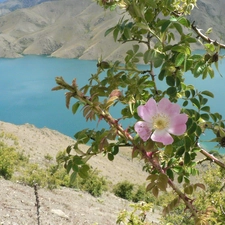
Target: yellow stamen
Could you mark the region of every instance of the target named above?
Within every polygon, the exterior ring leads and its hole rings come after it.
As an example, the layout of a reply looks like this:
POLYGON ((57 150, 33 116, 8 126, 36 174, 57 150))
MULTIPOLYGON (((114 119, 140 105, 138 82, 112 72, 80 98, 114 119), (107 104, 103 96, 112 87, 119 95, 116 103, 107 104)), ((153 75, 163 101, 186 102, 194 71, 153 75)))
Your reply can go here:
POLYGON ((162 130, 168 127, 169 123, 169 120, 167 116, 159 114, 158 114, 154 116, 153 119, 153 128, 155 129, 162 130))

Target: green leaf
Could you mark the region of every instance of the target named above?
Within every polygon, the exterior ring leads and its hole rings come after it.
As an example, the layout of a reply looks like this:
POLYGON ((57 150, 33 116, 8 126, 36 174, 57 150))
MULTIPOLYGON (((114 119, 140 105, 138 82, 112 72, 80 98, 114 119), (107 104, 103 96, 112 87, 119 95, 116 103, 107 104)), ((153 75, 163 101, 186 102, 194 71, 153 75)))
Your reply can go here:
POLYGON ((209 27, 205 33, 206 35, 207 33, 207 35, 211 33, 213 29, 211 26, 210 29, 209 27))
POLYGON ((106 36, 110 33, 115 29, 115 27, 111 27, 113 28, 108 28, 110 29, 106 30, 104 36, 106 36))
POLYGON ((208 66, 208 72, 211 78, 214 78, 214 71, 211 66, 208 66))
POLYGON ((159 182, 158 181, 157 186, 161 191, 166 191, 167 183, 166 183, 162 181, 163 182, 159 182))
POLYGON ((108 160, 113 161, 114 159, 114 155, 112 153, 108 153, 107 157, 108 155, 108 160))
POLYGON ((171 21, 169 20, 167 20, 162 24, 161 28, 161 32, 165 32, 167 28, 168 28, 171 23, 171 21))
POLYGON ((179 33, 181 36, 183 34, 183 30, 181 25, 178 23, 173 23, 173 25, 179 33))
POLYGON ((191 69, 193 62, 193 60, 189 59, 188 58, 185 62, 187 63, 185 64, 186 66, 185 72, 191 69))
POLYGON ((73 163, 77 165, 81 165, 85 163, 82 161, 82 157, 75 155, 73 158, 73 163))
POLYGON ((88 177, 88 170, 90 169, 88 165, 84 164, 84 166, 83 164, 81 168, 80 168, 78 173, 80 177, 84 179, 88 177))
POLYGON ((80 102, 79 101, 75 103, 72 107, 72 112, 74 115, 77 111, 80 105, 80 102))
POLYGON ((113 96, 111 97, 107 100, 107 101, 105 105, 105 109, 109 109, 115 102, 118 98, 118 96, 113 96))
POLYGON ((119 151, 119 147, 117 145, 113 147, 112 152, 113 155, 117 155, 119 151))
POLYGON ((171 17, 170 20, 172 22, 176 22, 177 20, 175 17, 171 17))
POLYGON ((156 183, 154 182, 152 182, 148 184, 146 188, 146 191, 149 191, 153 189, 154 186, 155 188, 156 183))
POLYGON ((193 185, 195 186, 196 189, 198 187, 204 190, 206 189, 205 185, 202 183, 197 183, 193 185))
POLYGON ((73 164, 72 160, 69 160, 66 166, 66 170, 68 174, 69 174, 73 164))
POLYGON ((199 109, 200 109, 200 106, 201 108, 199 101, 195 98, 191 98, 193 99, 190 99, 193 104, 199 109))
POLYGON ((158 57, 154 59, 154 67, 158 68, 159 67, 162 65, 163 61, 163 57, 158 56, 158 57))
POLYGON ((200 126, 197 126, 196 130, 196 134, 199 138, 202 133, 202 130, 200 126))
POLYGON ((71 146, 68 146, 66 149, 66 153, 69 154, 70 154, 71 150, 71 146))
POLYGON ((151 182, 155 182, 158 178, 159 175, 155 174, 150 174, 147 178, 147 180, 151 180, 151 182))
POLYGON ((203 80, 207 78, 208 72, 208 67, 207 67, 203 70, 202 77, 203 80))
POLYGON ((189 185, 185 187, 184 190, 185 193, 191 195, 193 192, 193 186, 191 185, 189 185))
POLYGON ((196 78, 202 74, 206 68, 207 67, 206 63, 204 63, 200 61, 201 62, 196 63, 193 73, 194 73, 194 77, 196 77, 196 78))
POLYGON ((166 92, 169 96, 176 96, 177 92, 176 88, 174 87, 169 87, 166 92))
POLYGON ((152 192, 155 197, 158 197, 159 191, 158 187, 156 186, 155 185, 152 189, 152 192))
POLYGON ((189 90, 191 91, 193 98, 195 95, 195 90, 193 89, 189 90))
POLYGON ((78 165, 74 164, 72 166, 73 171, 77 173, 79 170, 79 169, 78 165))
POLYGON ((218 61, 214 63, 217 70, 221 77, 222 77, 222 75, 219 70, 218 63, 218 61))
POLYGON ((75 181, 77 176, 77 172, 73 172, 70 176, 70 182, 72 185, 75 181))
POLYGON ((132 35, 130 29, 127 27, 126 26, 123 33, 126 39, 130 39, 132 35))
POLYGON ((208 96, 212 98, 214 98, 214 94, 212 92, 208 91, 202 91, 201 94, 208 96))
POLYGON ((186 152, 187 151, 189 151, 192 143, 190 138, 187 136, 186 135, 184 139, 185 145, 186 152))
POLYGON ((184 146, 180 146, 182 147, 179 147, 176 153, 176 157, 180 157, 184 154, 185 150, 184 146))
POLYGON ((144 54, 143 58, 145 63, 145 64, 149 63, 149 62, 151 59, 152 51, 148 49, 144 54))
POLYGON ((200 115, 202 119, 208 121, 210 117, 209 116, 208 114, 204 113, 200 115))
POLYGON ((190 92, 191 91, 187 90, 185 92, 185 97, 188 98, 190 97, 190 92))
POLYGON ((175 84, 175 80, 173 76, 167 76, 166 79, 166 83, 170 86, 174 86, 175 84))
POLYGON ((161 70, 158 76, 158 79, 161 81, 164 79, 166 72, 165 70, 161 70))
POLYGON ((184 101, 182 105, 184 106, 182 107, 186 107, 188 105, 188 101, 184 101))
POLYGON ((179 175, 177 179, 178 181, 178 183, 182 183, 183 179, 183 175, 179 175))
POLYGON ((197 129, 197 125, 194 121, 194 124, 193 122, 188 130, 189 135, 190 134, 193 134, 196 130, 197 129))
POLYGON ((190 163, 191 159, 190 154, 187 152, 185 152, 184 157, 184 164, 186 165, 190 163))
POLYGON ((197 41, 197 39, 189 36, 185 36, 185 38, 181 41, 191 43, 196 43, 197 41))
POLYGON ((210 114, 210 116, 213 120, 215 123, 217 121, 217 117, 213 114, 210 114))
POLYGON ((172 156, 173 152, 173 146, 171 145, 167 145, 164 150, 164 154, 169 157, 172 156))
POLYGON ((139 49, 139 45, 133 45, 133 49, 134 53, 138 53, 137 52, 139 49))
POLYGON ((206 112, 210 112, 210 107, 209 106, 205 106, 201 108, 201 110, 206 112))
POLYGON ((186 27, 190 27, 190 22, 184 17, 179 17, 178 20, 178 22, 186 27))
POLYGON ((148 31, 149 31, 149 26, 143 23, 136 23, 135 26, 139 28, 140 30, 140 28, 145 30, 148 31))
POLYGON ((174 180, 174 174, 172 170, 171 169, 167 169, 166 172, 168 176, 171 180, 174 180))
POLYGON ((185 54, 181 53, 179 53, 176 58, 175 61, 175 66, 177 67, 181 66, 185 59, 185 54))
POLYGON ((171 50, 177 52, 182 53, 188 55, 192 54, 191 53, 190 48, 188 46, 184 46, 176 45, 172 47, 171 50))
POLYGON ((222 118, 221 114, 217 113, 214 113, 214 114, 218 119, 219 120, 223 119, 222 118))
POLYGON ((115 43, 117 40, 119 32, 119 28, 117 27, 116 27, 113 32, 113 36, 115 43))

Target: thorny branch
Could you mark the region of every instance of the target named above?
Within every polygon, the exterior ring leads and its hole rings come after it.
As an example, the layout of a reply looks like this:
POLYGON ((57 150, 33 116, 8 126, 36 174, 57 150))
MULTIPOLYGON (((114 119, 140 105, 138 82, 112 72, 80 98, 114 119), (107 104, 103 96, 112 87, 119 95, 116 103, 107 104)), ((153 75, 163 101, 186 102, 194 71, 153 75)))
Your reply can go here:
POLYGON ((222 44, 218 42, 217 41, 212 39, 205 35, 201 32, 201 29, 197 28, 196 24, 195 26, 195 21, 194 21, 191 26, 193 30, 197 33, 198 37, 202 38, 205 42, 212 43, 216 46, 218 46, 222 49, 225 49, 225 44, 222 44))
MULTIPOLYGON (((105 112, 101 109, 99 107, 95 107, 94 109, 97 114, 101 117, 105 119, 109 124, 117 129, 119 136, 123 137, 124 138, 131 143, 134 148, 142 153, 143 157, 145 157, 159 173, 161 173, 165 174, 165 173, 159 163, 155 161, 152 157, 147 155, 145 151, 137 146, 135 144, 133 137, 127 132, 123 129, 121 125, 119 125, 116 121, 110 114, 105 112)), ((53 90, 66 89, 70 91, 70 96, 78 99, 88 105, 93 105, 91 101, 86 97, 82 95, 82 94, 78 89, 76 85, 71 86, 64 81, 62 77, 56 77, 56 83, 61 86, 56 87, 58 88, 53 88, 53 90)), ((168 183, 170 187, 174 190, 183 201, 188 209, 189 209, 196 219, 197 217, 197 213, 195 208, 193 205, 191 200, 175 185, 171 179, 168 179, 168 183)))
POLYGON ((225 164, 211 154, 209 153, 201 147, 199 143, 198 144, 199 149, 200 147, 200 152, 210 160, 221 167, 225 169, 225 164))

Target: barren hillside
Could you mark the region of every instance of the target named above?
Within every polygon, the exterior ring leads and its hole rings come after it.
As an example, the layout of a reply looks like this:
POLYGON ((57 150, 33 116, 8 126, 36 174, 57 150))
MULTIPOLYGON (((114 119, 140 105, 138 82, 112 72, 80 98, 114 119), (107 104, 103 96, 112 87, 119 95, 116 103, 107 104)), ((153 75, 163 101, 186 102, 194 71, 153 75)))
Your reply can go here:
MULTIPOLYGON (((95 198, 86 193, 67 188, 61 188, 53 191, 43 189, 39 189, 40 211, 40 217, 41 225, 47 224, 56 225, 91 225, 95 224, 104 225, 114 225, 119 212, 124 209, 129 209, 129 202, 116 197, 110 193, 105 193, 101 198, 95 198)), ((10 134, 18 139, 17 151, 23 151, 25 155, 30 155, 30 162, 42 163, 46 154, 50 154, 51 156, 55 157, 58 151, 64 150, 69 145, 75 142, 73 139, 53 130, 46 128, 39 129, 32 125, 28 124, 17 126, 13 124, 7 123, 0 121, 0 133, 10 134)), ((4 180, 0 178, 0 185, 1 189, 0 196, 0 223, 5 225, 11 224, 26 225, 37 224, 37 217, 36 213, 34 189, 30 187, 4 180)), ((134 161, 130 160, 130 149, 124 149, 112 163, 102 156, 95 157, 90 160, 90 164, 95 168, 99 169, 102 175, 115 184, 120 181, 128 180, 134 183, 145 183, 146 174, 142 172, 142 166, 138 160, 134 161)), ((161 214, 157 213, 148 213, 148 220, 156 222, 161 214)), ((14 146, 14 142, 10 138, 2 140, 10 146, 14 146)))
MULTIPOLYGON (((121 14, 119 10, 113 12, 105 11, 94 2, 90 0, 59 0, 57 1, 31 1, 33 7, 18 9, 5 15, 0 17, 0 57, 20 57, 25 54, 48 55, 55 57, 90 59, 96 59, 100 57, 107 58, 121 59, 125 51, 128 47, 127 44, 118 49, 118 44, 114 42, 110 35, 105 38, 104 34, 107 29, 116 24, 121 14)), ((203 34, 209 27, 213 27, 213 34, 211 37, 219 41, 225 42, 224 35, 225 26, 223 22, 225 18, 225 2, 222 0, 213 1, 208 1, 198 0, 198 8, 195 9, 191 18, 199 28, 203 28, 203 34)), ((0 3, 0 10, 7 10, 9 6, 2 7, 0 3)), ((9 0, 8 4, 16 1, 9 0)), ((24 5, 27 2, 23 1, 24 5)))

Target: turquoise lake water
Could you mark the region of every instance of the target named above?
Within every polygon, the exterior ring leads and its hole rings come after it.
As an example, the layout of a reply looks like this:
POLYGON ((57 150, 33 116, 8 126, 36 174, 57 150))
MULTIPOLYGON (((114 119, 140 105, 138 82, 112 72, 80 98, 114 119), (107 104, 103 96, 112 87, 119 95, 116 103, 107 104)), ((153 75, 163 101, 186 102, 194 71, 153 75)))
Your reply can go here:
MULTIPOLYGON (((73 115, 71 110, 68 110, 65 106, 65 91, 60 91, 52 92, 51 88, 55 86, 55 76, 62 76, 69 84, 76 76, 77 82, 80 87, 86 84, 91 74, 96 72, 96 61, 90 61, 74 59, 65 59, 53 58, 42 56, 26 56, 22 58, 12 59, 0 58, 0 88, 1 92, 0 103, 0 120, 20 125, 26 123, 34 124, 37 128, 47 127, 58 131, 72 137, 78 130, 86 128, 96 128, 96 122, 87 123, 81 114, 73 115)), ((189 74, 186 79, 188 84, 193 84, 197 87, 199 91, 208 90, 214 92, 215 98, 209 101, 213 112, 219 111, 225 117, 225 106, 224 102, 225 96, 225 59, 219 65, 221 73, 224 74, 224 79, 217 73, 214 79, 208 79, 204 80, 192 78, 189 74)), ((210 143, 204 142, 201 144, 209 150, 214 148, 217 143, 210 143)), ((107 125, 102 121, 97 128, 101 128, 107 125)), ((131 125, 132 121, 128 121, 125 126, 131 125)), ((225 153, 225 149, 219 149, 219 151, 225 153)))

